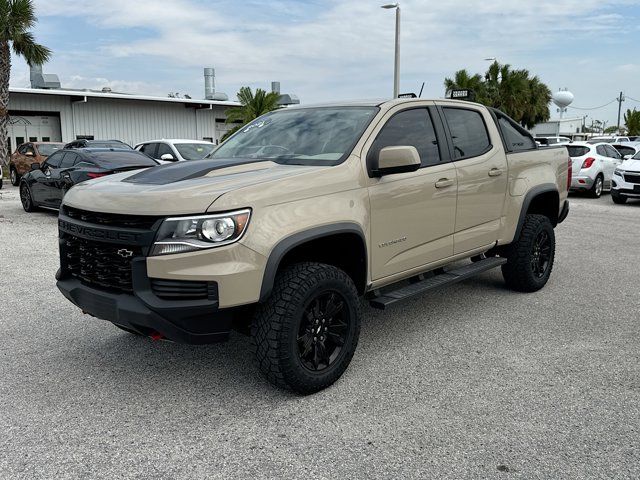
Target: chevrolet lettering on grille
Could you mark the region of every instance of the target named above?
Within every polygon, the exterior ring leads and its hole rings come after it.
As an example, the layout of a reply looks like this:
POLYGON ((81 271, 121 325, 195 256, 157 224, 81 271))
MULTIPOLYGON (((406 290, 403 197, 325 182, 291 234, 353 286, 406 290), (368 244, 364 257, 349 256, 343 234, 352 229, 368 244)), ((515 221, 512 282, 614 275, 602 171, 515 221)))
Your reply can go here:
POLYGON ((85 238, 102 240, 106 241, 129 242, 137 243, 140 239, 142 235, 137 233, 103 229, 71 223, 59 218, 58 222, 60 230, 67 233, 85 238))

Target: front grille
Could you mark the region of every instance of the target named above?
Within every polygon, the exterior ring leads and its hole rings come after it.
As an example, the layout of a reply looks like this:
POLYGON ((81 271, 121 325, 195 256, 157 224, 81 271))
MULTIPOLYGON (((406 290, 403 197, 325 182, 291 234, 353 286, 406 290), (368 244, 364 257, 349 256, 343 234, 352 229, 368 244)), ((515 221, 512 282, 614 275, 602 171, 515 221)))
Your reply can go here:
POLYGON ((195 281, 169 280, 163 279, 151 278, 150 280, 153 293, 160 298, 172 300, 179 299, 185 300, 190 299, 206 299, 213 300, 217 299, 217 285, 215 282, 195 281))
POLYGON ((99 212, 91 212, 67 206, 63 206, 63 213, 70 218, 80 220, 84 222, 105 226, 110 226, 126 228, 147 229, 151 229, 154 225, 161 217, 105 213, 99 212))
POLYGON ((61 239, 61 254, 67 270, 70 274, 87 284, 94 287, 130 293, 133 291, 132 282, 131 261, 134 257, 142 255, 141 246, 127 246, 84 239, 64 234, 61 239))
POLYGON ((633 174, 625 173, 624 176, 625 181, 630 183, 639 184, 640 184, 640 174, 633 174))

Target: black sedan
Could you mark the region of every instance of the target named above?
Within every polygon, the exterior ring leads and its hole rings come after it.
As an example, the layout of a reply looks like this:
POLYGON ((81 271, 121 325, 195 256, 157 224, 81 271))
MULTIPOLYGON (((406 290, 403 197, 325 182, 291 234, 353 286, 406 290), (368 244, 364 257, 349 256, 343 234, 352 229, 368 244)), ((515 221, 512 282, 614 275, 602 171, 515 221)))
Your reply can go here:
POLYGON ((48 157, 46 161, 41 164, 35 163, 31 165, 31 171, 21 178, 20 187, 20 195, 23 207, 28 212, 41 208, 58 209, 65 193, 74 185, 81 182, 111 174, 156 166, 158 162, 141 153, 131 150, 107 148, 79 148, 59 150, 48 157))

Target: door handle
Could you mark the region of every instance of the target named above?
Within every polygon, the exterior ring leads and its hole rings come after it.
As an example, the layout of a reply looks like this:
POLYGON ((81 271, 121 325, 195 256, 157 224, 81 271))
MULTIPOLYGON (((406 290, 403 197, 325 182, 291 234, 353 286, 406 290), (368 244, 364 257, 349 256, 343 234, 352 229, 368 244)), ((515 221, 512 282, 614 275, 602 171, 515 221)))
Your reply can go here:
POLYGON ((443 179, 439 179, 435 184, 435 187, 438 188, 444 188, 453 185, 454 181, 450 179, 446 178, 441 178, 443 179))
POLYGON ((498 168, 493 168, 489 170, 488 175, 491 177, 495 177, 500 176, 503 172, 503 170, 498 168))

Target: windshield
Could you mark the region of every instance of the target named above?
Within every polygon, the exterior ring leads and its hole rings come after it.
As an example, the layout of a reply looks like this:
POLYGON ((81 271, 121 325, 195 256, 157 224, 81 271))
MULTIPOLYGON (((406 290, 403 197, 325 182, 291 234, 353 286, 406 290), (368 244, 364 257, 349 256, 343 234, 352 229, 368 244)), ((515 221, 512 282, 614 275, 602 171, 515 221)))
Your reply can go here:
POLYGON ((266 158, 278 163, 298 165, 337 165, 346 158, 369 123, 378 111, 378 107, 320 107, 299 109, 281 110, 264 115, 245 126, 227 140, 212 154, 209 158, 266 158))
POLYGON ((175 148, 176 148, 182 157, 186 160, 199 160, 203 159, 212 152, 215 147, 215 145, 207 143, 174 143, 175 148))
POLYGON ((62 145, 54 144, 39 144, 38 146, 37 144, 38 152, 43 156, 48 156, 52 154, 54 152, 62 148, 62 145))

